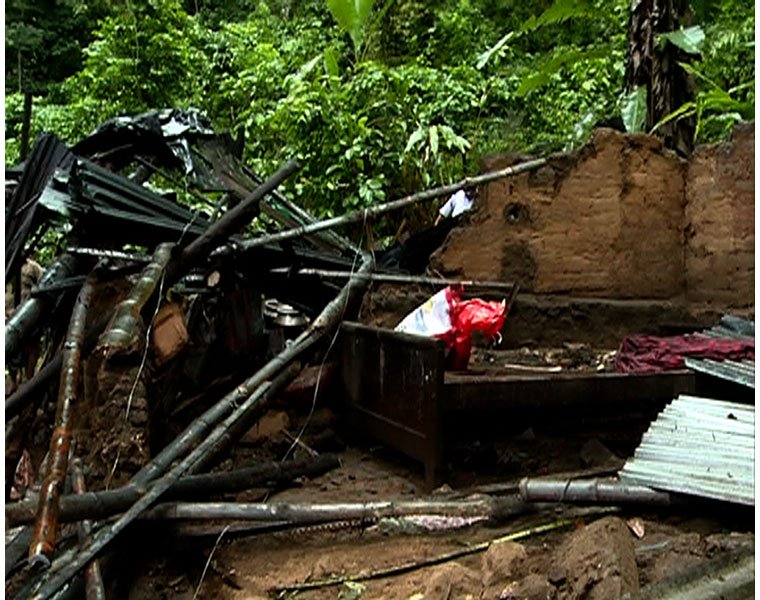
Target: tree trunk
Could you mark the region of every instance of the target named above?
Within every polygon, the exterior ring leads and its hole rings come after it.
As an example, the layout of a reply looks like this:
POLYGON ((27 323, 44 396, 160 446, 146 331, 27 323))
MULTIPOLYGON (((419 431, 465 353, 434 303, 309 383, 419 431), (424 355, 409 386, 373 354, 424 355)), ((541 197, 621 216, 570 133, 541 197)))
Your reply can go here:
MULTIPOLYGON (((645 127, 648 132, 662 119, 688 101, 693 99, 693 92, 687 73, 677 64, 679 49, 668 42, 662 49, 657 46, 657 35, 678 29, 680 16, 673 0, 632 0, 631 16, 629 26, 628 59, 626 74, 626 84, 628 88, 645 87, 647 91, 647 117, 645 127)), ((665 146, 687 156, 692 151, 695 126, 693 118, 670 121, 659 129, 659 134, 663 136, 665 146)))

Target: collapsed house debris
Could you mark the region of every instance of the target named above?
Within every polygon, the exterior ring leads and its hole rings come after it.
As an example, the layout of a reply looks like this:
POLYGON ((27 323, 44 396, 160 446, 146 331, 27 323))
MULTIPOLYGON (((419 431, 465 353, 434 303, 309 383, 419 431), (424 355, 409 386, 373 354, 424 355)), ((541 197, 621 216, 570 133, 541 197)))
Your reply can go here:
MULTIPOLYGON (((334 230, 342 225, 371 222, 373 217, 474 186, 546 168, 547 160, 531 158, 460 182, 322 221, 276 190, 300 168, 290 161, 269 178, 259 177, 242 164, 240 140, 215 133, 199 112, 171 110, 111 120, 70 150, 51 136, 43 136, 6 186, 6 280, 16 308, 6 321, 6 361, 12 372, 6 389, 6 593, 14 598, 105 597, 124 580, 113 564, 136 536, 212 549, 196 583, 196 596, 209 568, 231 589, 244 589, 237 575, 211 560, 222 538, 250 543, 270 579, 250 591, 255 596, 352 584, 360 596, 360 583, 404 574, 417 587, 414 573, 483 552, 483 593, 494 598, 534 585, 546 595, 575 598, 581 572, 544 575, 523 569, 529 560, 499 555, 506 548, 517 555, 532 536, 557 536, 565 549, 590 543, 584 535, 614 538, 629 562, 621 595, 638 591, 634 555, 652 552, 643 542, 635 550, 616 512, 644 507, 652 511, 709 510, 710 502, 755 503, 748 475, 753 470, 754 408, 704 374, 754 387, 754 323, 728 318, 679 345, 667 344, 666 368, 620 368, 651 363, 634 358, 626 363, 626 343, 617 352, 570 344, 559 353, 505 349, 492 341, 508 328, 521 278, 455 278, 422 273, 420 267, 449 231, 435 228, 376 256, 334 230), (419 535, 432 545, 417 556, 363 567, 295 569, 278 552, 300 547, 299 536, 326 539, 357 532, 371 543, 419 535), (418 311, 395 319, 396 330, 360 322, 366 289, 382 285, 419 286, 418 311), (324 398, 341 416, 341 429, 364 443, 379 443, 421 483, 417 487, 373 470, 373 449, 353 459, 339 433, 317 423, 324 398), (66 227, 66 239, 35 289, 21 302, 20 267, 51 226, 66 227), (483 486, 468 466, 492 448, 499 476, 483 486), (446 298, 446 328, 431 327, 426 315, 436 298, 446 298), (698 449, 710 478, 687 474, 684 465, 698 449), (466 549, 447 547, 436 531, 472 536, 466 549), (454 480, 454 460, 466 471, 458 491, 439 484, 454 480), (619 443, 619 458, 593 436, 606 432, 619 443), (572 524, 601 517, 583 533, 567 532, 572 524), (267 538, 291 542, 261 552, 267 538), (727 441, 721 445, 708 443, 704 431, 727 441), (740 474, 731 493, 726 477, 740 474), (568 423, 586 428, 570 436, 568 423), (685 359, 683 347, 700 349, 685 359), (584 480, 620 472, 618 478, 584 480), (191 196, 193 209, 177 198, 191 196), (372 476, 386 486, 373 489, 372 476), (716 466, 729 470, 713 477, 716 466)), ((441 569, 448 593, 438 596, 428 587, 416 597, 450 597, 452 574, 441 569)), ((556 558, 562 569, 577 568, 556 558)), ((160 597, 182 597, 167 590, 160 597)))

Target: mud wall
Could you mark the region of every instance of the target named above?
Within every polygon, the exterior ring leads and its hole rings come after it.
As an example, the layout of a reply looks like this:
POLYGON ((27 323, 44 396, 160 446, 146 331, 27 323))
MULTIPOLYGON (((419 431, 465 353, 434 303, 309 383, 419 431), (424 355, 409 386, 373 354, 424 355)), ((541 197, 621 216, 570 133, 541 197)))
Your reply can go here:
POLYGON ((732 140, 724 144, 701 147, 694 152, 689 163, 686 184, 685 233, 686 241, 685 264, 687 299, 691 304, 724 307, 752 305, 754 301, 754 181, 755 175, 754 122, 737 126, 732 140))
MULTIPOLYGON (((577 151, 552 155, 546 168, 485 186, 467 223, 453 231, 431 261, 433 268, 447 275, 519 281, 524 292, 598 298, 666 300, 707 305, 714 311, 754 305, 754 124, 738 128, 731 143, 700 147, 688 162, 663 148, 657 137, 624 134, 610 130, 597 130, 589 143, 577 151)), ((503 155, 483 161, 484 172, 524 160, 525 156, 503 155)))

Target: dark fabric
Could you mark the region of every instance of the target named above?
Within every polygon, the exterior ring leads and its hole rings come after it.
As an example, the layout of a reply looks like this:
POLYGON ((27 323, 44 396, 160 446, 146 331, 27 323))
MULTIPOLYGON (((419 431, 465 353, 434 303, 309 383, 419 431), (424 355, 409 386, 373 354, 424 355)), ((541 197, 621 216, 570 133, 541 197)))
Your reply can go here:
POLYGON ((377 265, 381 268, 395 268, 414 274, 423 273, 428 265, 431 254, 440 247, 448 234, 461 220, 461 216, 454 218, 444 219, 439 225, 426 229, 412 236, 403 243, 395 245, 381 254, 376 255, 377 265))
POLYGON ((644 335, 634 335, 624 338, 615 361, 615 369, 619 372, 652 372, 682 368, 686 357, 722 360, 730 359, 734 360, 749 359, 754 360, 754 340, 745 338, 708 338, 692 335, 669 337, 664 338, 644 335))

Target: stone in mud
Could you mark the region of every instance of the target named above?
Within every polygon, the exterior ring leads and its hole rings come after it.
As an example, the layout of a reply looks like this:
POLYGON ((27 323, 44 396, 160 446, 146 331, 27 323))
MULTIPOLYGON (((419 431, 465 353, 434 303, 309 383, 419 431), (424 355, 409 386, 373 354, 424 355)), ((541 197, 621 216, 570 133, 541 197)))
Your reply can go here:
POLYGON ((569 600, 618 600, 628 595, 633 598, 639 597, 639 580, 632 537, 624 521, 615 517, 608 517, 594 522, 574 534, 559 548, 555 557, 555 564, 567 573, 567 579, 561 595, 569 600))
POLYGON ((546 578, 536 574, 531 574, 517 582, 510 584, 505 588, 501 592, 498 596, 499 600, 555 600, 557 596, 557 589, 549 583, 546 578))
POLYGON ((524 572, 527 555, 525 548, 520 544, 513 542, 505 542, 492 545, 483 556, 482 565, 484 598, 499 598, 501 591, 507 586, 517 581, 525 574, 524 572))
POLYGON ((438 566, 431 570, 431 575, 424 592, 423 600, 475 600, 479 588, 479 583, 477 575, 474 571, 465 567, 458 563, 449 563, 438 566))

